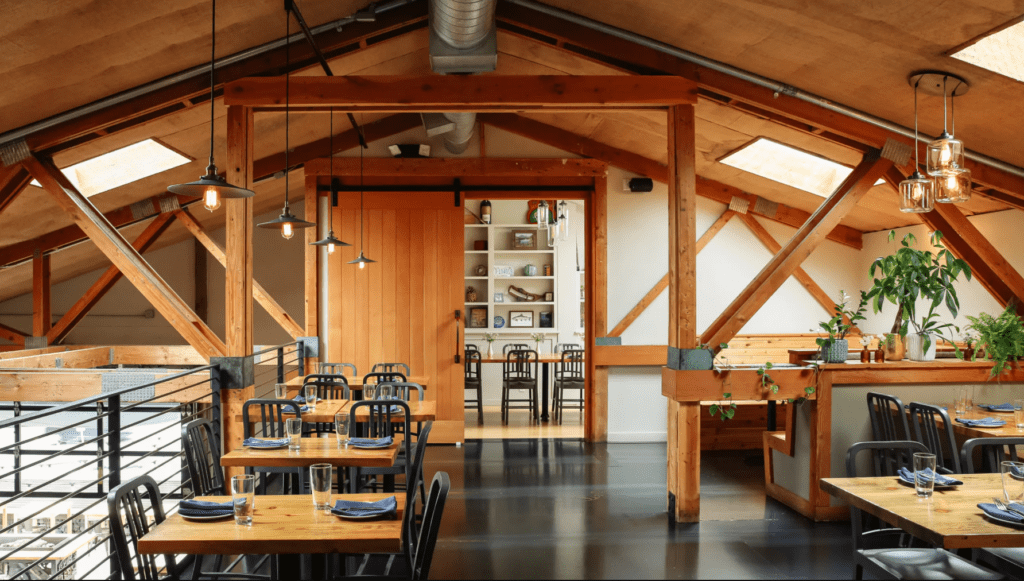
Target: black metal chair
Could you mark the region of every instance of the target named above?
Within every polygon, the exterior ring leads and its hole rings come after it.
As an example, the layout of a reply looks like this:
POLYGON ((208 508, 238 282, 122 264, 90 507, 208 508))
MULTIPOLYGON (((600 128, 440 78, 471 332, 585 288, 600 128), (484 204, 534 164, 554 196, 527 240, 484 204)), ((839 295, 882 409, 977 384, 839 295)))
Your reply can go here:
POLYGON ((565 351, 572 350, 581 350, 582 348, 580 344, 574 343, 557 343, 554 348, 554 354, 559 354, 565 351))
POLYGON ((511 350, 506 355, 506 360, 503 364, 503 378, 501 411, 503 424, 508 424, 509 410, 518 409, 525 409, 529 410, 534 420, 539 420, 537 409, 539 357, 535 350, 511 350), (530 396, 526 399, 520 398, 512 398, 511 391, 515 390, 527 390, 530 396))
MULTIPOLYGON (((282 438, 287 437, 284 425, 286 419, 293 417, 301 418, 300 404, 292 400, 262 399, 250 399, 243 404, 243 432, 244 438, 258 436, 266 438, 282 438), (250 408, 258 408, 259 412, 257 417, 250 408), (284 412, 287 408, 291 408, 291 413, 284 412), (259 427, 255 430, 253 424, 259 427)), ((258 473, 260 482, 260 494, 266 494, 266 488, 270 474, 284 474, 284 481, 282 487, 282 493, 289 494, 289 476, 298 476, 296 493, 300 493, 304 488, 305 470, 300 468, 264 467, 246 468, 246 474, 258 473)))
POLYGON ((872 430, 872 440, 877 441, 903 441, 914 440, 914 436, 911 432, 907 418, 907 411, 900 399, 891 395, 869 392, 867 396, 868 413, 872 430))
POLYGON ((110 491, 107 498, 110 534, 114 555, 112 556, 120 571, 120 578, 130 581, 137 579, 148 581, 156 581, 165 577, 180 578, 187 567, 186 563, 177 561, 173 554, 163 555, 164 563, 162 569, 157 563, 157 555, 139 553, 137 549, 138 540, 150 531, 151 527, 147 512, 152 514, 153 526, 157 525, 165 520, 166 516, 163 509, 160 492, 156 481, 147 474, 124 483, 110 491))
POLYGON ((571 407, 579 410, 582 418, 584 407, 585 380, 584 375, 584 350, 562 350, 560 362, 556 364, 552 394, 552 405, 554 418, 560 425, 564 418, 564 411, 569 403, 571 407), (572 399, 565 399, 565 390, 579 390, 578 398, 572 399))
POLYGON ((482 396, 481 353, 477 350, 471 350, 467 349, 464 354, 464 389, 467 391, 475 392, 475 398, 465 398, 465 409, 476 409, 478 414, 478 423, 483 423, 482 396))
POLYGON ((510 351, 525 350, 529 350, 531 346, 527 344, 513 343, 503 345, 502 352, 503 356, 507 356, 510 351))
MULTIPOLYGON (((1021 456, 1018 454, 1017 447, 1024 446, 1024 437, 986 437, 972 439, 965 442, 961 450, 961 464, 966 474, 985 473, 999 473, 1001 461, 1020 461, 1021 456), (980 466, 976 471, 974 459, 976 452, 980 457, 980 466)), ((1015 579, 1024 579, 1024 549, 1018 548, 989 548, 974 551, 975 561, 993 568, 1015 579)))
POLYGON ((350 388, 347 380, 344 375, 322 374, 312 374, 305 377, 303 381, 303 386, 313 384, 317 386, 317 394, 319 398, 326 399, 350 399, 350 388))
MULTIPOLYGON (((403 436, 401 452, 404 452, 404 458, 400 454, 392 467, 374 468, 356 467, 353 483, 357 487, 363 486, 360 478, 364 475, 382 476, 385 480, 383 484, 385 492, 391 492, 395 490, 394 476, 405 475, 405 485, 413 481, 410 474, 411 464, 408 459, 413 458, 412 449, 412 439, 409 433, 409 405, 403 400, 362 400, 354 403, 350 409, 350 436, 355 437, 364 437, 375 438, 403 436), (367 407, 368 415, 366 421, 357 421, 357 411, 367 407), (391 410, 392 406, 398 406, 403 409, 393 414, 391 410), (392 418, 400 414, 401 418, 392 418)), ((375 493, 378 485, 376 477, 368 483, 375 493)))
POLYGON ((378 372, 383 373, 393 373, 400 372, 399 367, 406 377, 407 376, 411 375, 411 371, 408 365, 403 363, 376 363, 370 371, 376 373, 378 372))
POLYGON ((358 372, 356 367, 354 364, 346 363, 320 363, 318 366, 318 373, 322 374, 339 375, 344 376, 344 372, 345 368, 350 368, 352 372, 352 376, 358 376, 358 372))
POLYGON ((960 460, 953 429, 952 422, 946 410, 938 406, 916 402, 912 402, 909 407, 914 433, 914 440, 923 443, 936 457, 936 467, 939 472, 947 474, 961 474, 960 460), (941 418, 942 428, 938 425, 941 418))
MULTIPOLYGON (((876 518, 864 514, 858 509, 851 507, 851 514, 855 570, 854 579, 862 579, 865 570, 877 577, 889 579, 962 579, 995 580, 1003 577, 953 553, 940 549, 912 546, 914 538, 899 528, 881 528, 876 518)), ((926 453, 931 452, 923 443, 911 441, 887 441, 883 442, 859 442, 850 447, 846 459, 847 477, 868 476, 859 473, 856 466, 858 454, 867 450, 883 458, 871 461, 872 477, 894 476, 899 468, 907 467, 913 471, 913 465, 904 464, 903 460, 921 452, 926 453)))
POLYGON ((356 399, 361 399, 365 397, 366 386, 371 385, 376 386, 385 383, 407 383, 407 375, 397 372, 372 372, 365 375, 363 379, 363 390, 356 399))

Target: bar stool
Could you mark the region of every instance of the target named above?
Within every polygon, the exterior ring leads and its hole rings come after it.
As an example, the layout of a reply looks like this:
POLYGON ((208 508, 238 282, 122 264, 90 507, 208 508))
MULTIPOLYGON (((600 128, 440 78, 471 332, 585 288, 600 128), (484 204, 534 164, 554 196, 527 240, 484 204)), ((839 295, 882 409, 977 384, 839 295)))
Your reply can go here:
POLYGON ((506 360, 503 364, 502 419, 503 423, 507 425, 509 411, 513 409, 529 409, 535 422, 539 420, 537 412, 538 376, 539 359, 538 354, 535 350, 510 350, 506 356, 506 360), (525 399, 521 398, 513 399, 510 394, 513 389, 529 391, 529 397, 525 399))
POLYGON ((570 407, 579 409, 582 418, 584 407, 584 398, 585 386, 583 361, 584 357, 584 351, 571 349, 561 351, 561 361, 556 366, 554 381, 552 405, 555 419, 560 425, 564 418, 564 410, 569 403, 570 407), (579 390, 579 395, 578 399, 565 399, 565 390, 579 390))
POLYGON ((464 386, 465 390, 470 391, 475 391, 475 399, 465 398, 465 409, 476 409, 478 413, 478 423, 483 423, 482 399, 481 353, 474 346, 471 350, 467 344, 467 348, 464 354, 465 361, 464 366, 465 371, 464 386))

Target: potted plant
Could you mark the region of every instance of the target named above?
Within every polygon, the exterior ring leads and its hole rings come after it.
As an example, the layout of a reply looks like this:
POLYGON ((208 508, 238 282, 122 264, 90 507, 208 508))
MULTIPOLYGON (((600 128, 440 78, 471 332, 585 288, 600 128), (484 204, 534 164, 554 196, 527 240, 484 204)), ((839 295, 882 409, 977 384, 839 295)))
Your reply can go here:
MULTIPOLYGON (((934 359, 935 338, 940 335, 941 330, 953 327, 952 323, 939 323, 937 309, 943 304, 953 317, 957 317, 959 302, 954 283, 962 272, 969 282, 972 272, 966 262, 953 256, 941 243, 942 233, 936 230, 931 236, 930 241, 936 252, 911 248, 917 239, 910 232, 901 240, 901 247, 894 254, 876 259, 872 264, 869 271, 874 280, 873 287, 867 293, 875 313, 880 312, 886 300, 897 306, 897 311, 891 334, 904 338, 908 357, 916 361, 929 361, 934 359), (917 311, 918 299, 927 299, 929 307, 926 314, 919 319, 917 311)), ((895 231, 890 231, 889 242, 895 239, 895 231)))
POLYGON ((977 334, 976 338, 970 335, 965 335, 966 351, 962 352, 957 348, 957 356, 962 359, 969 356, 973 361, 979 354, 994 362, 990 377, 997 378, 1004 373, 1008 374, 1014 364, 1019 366, 1018 359, 1024 356, 1024 321, 1016 314, 1016 305, 1010 304, 997 318, 983 312, 977 317, 967 317, 970 322, 967 328, 977 334))
POLYGON ((855 326, 857 321, 865 320, 864 314, 868 302, 868 298, 865 292, 861 290, 861 297, 857 310, 852 310, 847 306, 852 298, 843 291, 840 291, 840 302, 834 304, 835 315, 827 321, 819 323, 819 327, 825 330, 829 337, 815 339, 821 351, 821 359, 826 363, 845 363, 848 356, 849 346, 846 337, 849 331, 855 326))
POLYGON ((880 347, 885 351, 885 361, 901 361, 905 355, 905 347, 902 338, 898 333, 894 332, 884 333, 880 335, 880 347))
POLYGON ((532 339, 536 345, 535 349, 538 354, 538 356, 543 354, 541 348, 542 343, 545 339, 545 335, 541 333, 534 333, 530 335, 532 339))

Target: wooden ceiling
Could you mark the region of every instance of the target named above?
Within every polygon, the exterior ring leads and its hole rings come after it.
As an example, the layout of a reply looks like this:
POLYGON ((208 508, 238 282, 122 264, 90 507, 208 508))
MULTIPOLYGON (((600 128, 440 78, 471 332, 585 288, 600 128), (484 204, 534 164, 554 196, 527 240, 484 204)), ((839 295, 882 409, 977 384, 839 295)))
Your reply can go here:
MULTIPOLYGON (((1024 151, 1012 146, 1015 124, 985 112, 993 109, 1018 119, 1024 102, 1021 85, 941 56, 941 52, 1024 11, 1024 0, 1000 4, 998 11, 977 1, 935 6, 914 0, 895 10, 887 3, 811 3, 782 0, 766 5, 751 2, 698 0, 681 7, 672 0, 583 3, 560 0, 552 3, 794 85, 903 124, 911 124, 906 73, 916 68, 941 67, 965 74, 975 86, 958 107, 958 134, 973 148, 1024 166, 1024 151), (916 21, 905 47, 892 41, 914 16, 916 21)), ((172 0, 161 3, 94 3, 77 0, 41 6, 20 3, 0 25, 0 71, 10 89, 0 94, 0 130, 8 130, 204 62, 209 53, 209 0, 172 0)), ((716 163, 717 158, 758 136, 766 136, 853 166, 860 160, 859 152, 712 101, 702 100, 697 107, 698 174, 812 213, 822 198, 716 163)), ((165 192, 166 185, 197 179, 207 164, 209 109, 203 103, 60 151, 53 159, 61 168, 147 138, 156 138, 194 158, 193 162, 90 198, 104 212, 165 192)), ((667 156, 664 114, 609 112, 552 115, 530 114, 537 120, 664 163, 667 156)), ((421 28, 331 60, 335 74, 429 74, 426 30, 421 28)), ((615 68, 500 30, 498 74, 621 74, 615 68)), ((283 15, 279 0, 218 5, 218 54, 230 54, 283 36, 283 15)), ((72 224, 39 188, 30 187, 0 215, 0 248, 72 224)), ((879 185, 842 224, 867 232, 920 222, 915 216, 896 212, 895 191, 879 185)), ((57 254, 53 263, 54 281, 107 265, 107 260, 87 244, 57 254)), ((283 115, 257 115, 255 154, 259 158, 283 151, 283 115)), ((363 6, 365 1, 304 1, 299 4, 311 25, 342 18, 363 6)), ((292 148, 327 136, 325 115, 292 114, 290 135, 292 148)), ((21 266, 3 270, 0 301, 30 289, 30 269, 21 266)), ((256 185, 258 208, 270 210, 284 197, 281 179, 256 185)), ((922 127, 936 132, 938 100, 922 102, 922 127)), ((224 110, 217 99, 216 150, 219 161, 224 159, 224 110)), ((974 213, 1002 210, 1004 206, 976 196, 963 210, 974 213)), ((183 229, 171 228, 156 248, 188 238, 183 229)), ((223 223, 223 209, 211 215, 200 211, 209 228, 223 223)), ((348 128, 344 115, 335 116, 336 132, 348 128)), ((322 75, 318 67, 300 74, 322 75)), ((363 123, 379 118, 366 114, 363 123)), ((301 183, 301 170, 292 183, 301 183)))

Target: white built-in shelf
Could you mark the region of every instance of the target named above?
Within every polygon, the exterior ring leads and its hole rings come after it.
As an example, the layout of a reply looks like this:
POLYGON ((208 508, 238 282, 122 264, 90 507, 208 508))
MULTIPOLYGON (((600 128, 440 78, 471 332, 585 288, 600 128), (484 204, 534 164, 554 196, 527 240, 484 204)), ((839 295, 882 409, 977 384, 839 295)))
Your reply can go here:
POLYGON ((556 277, 552 276, 496 276, 492 278, 496 281, 505 280, 528 280, 535 279, 548 280, 552 280, 556 277))
POLYGON ((495 254, 553 254, 555 249, 550 249, 548 250, 494 250, 495 254))
POLYGON ((467 254, 483 254, 485 255, 489 252, 486 250, 465 250, 464 253, 467 254))
POLYGON ((529 328, 530 327, 523 328, 519 327, 515 328, 511 328, 505 327, 495 329, 491 328, 465 328, 466 335, 473 334, 491 333, 504 334, 519 334, 528 335, 534 333, 557 334, 558 330, 554 328, 541 328, 537 327, 529 328))
POLYGON ((548 306, 555 305, 555 302, 545 302, 541 301, 533 302, 522 301, 516 302, 506 302, 489 303, 498 306, 510 306, 515 307, 538 306, 548 306))
POLYGON ((489 304, 486 302, 467 302, 466 301, 465 306, 486 306, 489 304))

